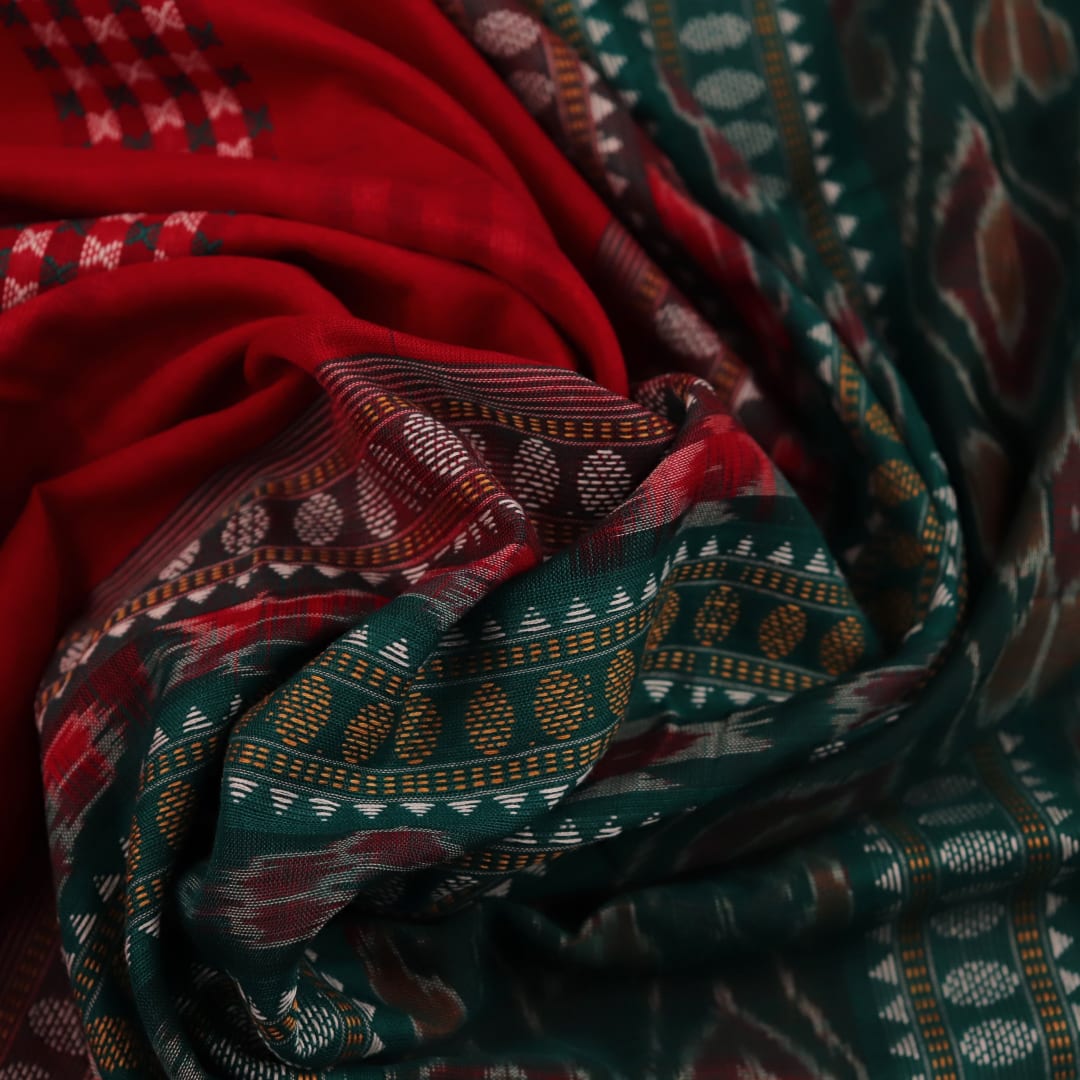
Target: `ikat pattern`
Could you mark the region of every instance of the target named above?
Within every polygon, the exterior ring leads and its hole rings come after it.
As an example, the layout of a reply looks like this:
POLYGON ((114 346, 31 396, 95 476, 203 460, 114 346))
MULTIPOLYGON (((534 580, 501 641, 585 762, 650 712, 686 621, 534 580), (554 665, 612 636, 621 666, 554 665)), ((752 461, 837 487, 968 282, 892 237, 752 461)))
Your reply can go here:
MULTIPOLYGON (((0 997, 0 1032, 81 1062, 82 1039, 100 1077, 729 1077, 1076 1078, 1080 1043, 1079 777, 1080 767, 1080 393, 1075 223, 1080 137, 1076 15, 1060 0, 831 0, 439 0, 439 6, 612 210, 591 268, 636 379, 627 399, 561 369, 445 361, 402 334, 383 350, 354 351, 347 333, 320 340, 319 401, 291 429, 197 493, 101 589, 61 643, 38 692, 37 715, 62 945, 75 1005, 44 987, 22 1014, 0 997), (1023 134, 1034 123, 1056 133, 1052 151, 1023 134)), ((203 108, 218 155, 267 153, 264 118, 194 4, 92 6, 27 2, 0 7, 46 76, 78 94, 60 110, 72 141, 160 139, 163 149, 202 149, 203 108), (92 96, 134 59, 136 15, 149 26, 155 113, 92 96), (189 40, 193 94, 164 68, 186 53, 189 40), (93 77, 74 86, 75 52, 93 77), (85 29, 104 58, 76 46, 85 29)), ((5 310, 79 275, 182 256, 264 252, 272 221, 248 215, 142 214, 12 229, 0 240, 5 310)), ((10 1076, 36 1076, 38 1058, 13 1056, 10 1076)))

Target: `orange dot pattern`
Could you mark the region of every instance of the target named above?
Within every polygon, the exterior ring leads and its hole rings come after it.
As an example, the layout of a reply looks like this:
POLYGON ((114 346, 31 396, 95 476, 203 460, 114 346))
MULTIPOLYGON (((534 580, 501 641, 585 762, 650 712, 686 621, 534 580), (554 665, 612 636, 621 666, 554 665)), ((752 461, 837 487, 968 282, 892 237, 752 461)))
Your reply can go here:
POLYGON ((634 654, 630 649, 620 649, 614 656, 608 666, 604 686, 605 698, 610 711, 619 718, 625 714, 631 696, 636 669, 636 662, 634 654))
POLYGON ((758 642, 763 655, 772 660, 779 660, 789 655, 805 637, 807 625, 807 618, 804 610, 793 604, 786 604, 778 607, 765 616, 760 625, 758 633, 758 642))
POLYGON ((664 592, 657 609, 646 639, 646 648, 650 650, 657 649, 670 632, 678 616, 680 605, 679 596, 673 588, 668 588, 664 592))
POLYGON ((734 590, 729 585, 719 585, 707 594, 694 618, 693 629, 695 638, 702 646, 711 647, 723 641, 728 636, 738 620, 740 612, 740 601, 734 590))
POLYGON ((174 848, 180 841, 184 828, 195 802, 195 790, 191 784, 182 780, 174 780, 165 786, 157 797, 156 824, 159 831, 169 845, 174 848))
POLYGON ((328 682, 322 675, 305 673, 283 689, 273 704, 275 731, 285 745, 293 748, 309 743, 330 719, 332 704, 332 693, 328 682))
POLYGON ((848 671, 856 665, 862 657, 865 647, 863 628, 858 619, 853 616, 846 616, 822 637, 820 648, 820 661, 825 671, 832 675, 837 676, 848 671))
POLYGON ((504 689, 496 683, 488 681, 482 684, 473 694, 466 711, 465 725, 468 736, 473 746, 479 753, 490 756, 499 753, 508 743, 512 734, 515 718, 515 714, 504 689))
POLYGON ((342 757, 351 764, 357 764, 369 760, 383 743, 394 722, 394 710, 387 702, 373 702, 361 708, 354 718, 348 723, 342 742, 342 757))
POLYGON ((442 718, 432 699, 414 690, 406 699, 395 733, 395 754, 408 765, 419 765, 432 754, 437 744, 442 728, 442 718))
POLYGON ((591 711, 588 705, 586 692, 581 678, 572 672, 556 669, 544 676, 540 681, 534 697, 534 710, 536 718, 545 733, 555 740, 562 741, 571 737, 580 727, 591 711))

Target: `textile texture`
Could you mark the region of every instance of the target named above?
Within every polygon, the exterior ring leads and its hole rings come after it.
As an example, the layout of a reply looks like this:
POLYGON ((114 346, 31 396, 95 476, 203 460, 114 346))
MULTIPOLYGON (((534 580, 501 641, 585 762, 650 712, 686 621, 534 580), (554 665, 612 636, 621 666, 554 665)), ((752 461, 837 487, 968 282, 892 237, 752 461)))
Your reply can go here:
POLYGON ((1080 217, 1080 7, 1063 0, 399 0, 10 0, 1 4, 0 167, 0 768, 8 822, 0 844, 0 1080, 176 1078, 498 1080, 1072 1079, 1080 1074, 1080 217))

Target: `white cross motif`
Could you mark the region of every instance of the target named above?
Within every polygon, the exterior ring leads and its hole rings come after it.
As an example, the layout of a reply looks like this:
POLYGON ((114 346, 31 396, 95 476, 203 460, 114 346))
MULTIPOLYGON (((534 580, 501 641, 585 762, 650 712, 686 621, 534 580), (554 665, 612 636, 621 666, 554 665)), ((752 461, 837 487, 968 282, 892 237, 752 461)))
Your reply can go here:
POLYGON ((114 110, 109 110, 101 114, 91 113, 87 114, 87 122, 89 137, 92 143, 97 143, 105 141, 120 141, 122 133, 119 118, 114 110))
POLYGON ((153 34, 160 34, 166 30, 175 30, 182 31, 184 27, 183 19, 173 0, 166 0, 166 2, 155 8, 145 4, 142 9, 143 14, 153 34))
POLYGON ((156 133, 166 128, 182 128, 184 124, 184 119, 178 103, 175 99, 169 99, 160 105, 148 104, 144 106, 144 113, 151 132, 156 133))
POLYGON ((8 277, 4 282, 2 301, 0 305, 5 311, 37 295, 38 283, 32 280, 24 285, 17 282, 12 278, 8 277))
POLYGON ((32 252, 39 258, 44 257, 52 233, 52 229, 39 229, 27 228, 18 234, 12 247, 12 253, 32 252))
POLYGON ((180 70, 189 75, 196 72, 204 72, 210 70, 209 65, 202 53, 196 49, 186 53, 172 53, 172 59, 180 70))
POLYGON ((120 22, 115 14, 111 13, 99 19, 88 15, 84 21, 90 35, 95 42, 99 44, 110 39, 125 40, 126 35, 120 22))
POLYGON ((245 136, 232 143, 218 142, 216 148, 217 154, 222 157, 243 158, 249 158, 253 157, 253 148, 250 138, 245 136))
POLYGON ((201 96, 210 119, 215 120, 224 115, 238 115, 242 110, 239 102, 228 87, 224 87, 217 91, 203 91, 201 96))
POLYGON ((115 68, 120 77, 130 86, 142 81, 151 81, 154 77, 148 63, 142 59, 138 59, 129 64, 121 62, 116 63, 115 68))
POLYGON ((111 270, 116 268, 120 263, 123 245, 122 241, 118 240, 107 243, 103 243, 91 234, 86 237, 81 253, 80 264, 82 268, 100 267, 111 270))
POLYGON ((164 230, 173 227, 181 227, 187 230, 192 236, 196 232, 206 215, 205 211, 194 212, 190 211, 183 211, 170 214, 161 225, 164 230))
POLYGON ((75 68, 65 68, 64 73, 73 89, 78 91, 95 85, 97 81, 93 73, 88 69, 84 67, 79 67, 75 68))
POLYGON ((58 23, 51 21, 31 24, 33 31, 43 46, 50 47, 66 47, 68 44, 66 36, 58 23))

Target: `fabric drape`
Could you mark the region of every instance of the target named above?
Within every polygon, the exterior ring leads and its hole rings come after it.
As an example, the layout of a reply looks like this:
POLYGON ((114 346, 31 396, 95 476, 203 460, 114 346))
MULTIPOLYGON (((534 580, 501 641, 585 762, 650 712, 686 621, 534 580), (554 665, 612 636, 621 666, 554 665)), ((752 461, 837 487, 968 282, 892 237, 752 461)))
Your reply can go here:
POLYGON ((924 0, 905 6, 841 0, 418 0, 352 5, 323 0, 20 0, 0 5, 0 88, 20 104, 0 121, 0 764, 10 826, 0 834, 4 943, 0 948, 0 1078, 895 1077, 1074 1077, 1080 1028, 1077 739, 1080 711, 1080 385, 1076 253, 1080 152, 1077 15, 1063 0, 924 0))

